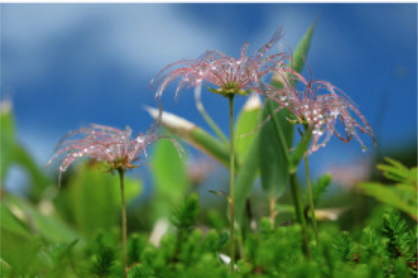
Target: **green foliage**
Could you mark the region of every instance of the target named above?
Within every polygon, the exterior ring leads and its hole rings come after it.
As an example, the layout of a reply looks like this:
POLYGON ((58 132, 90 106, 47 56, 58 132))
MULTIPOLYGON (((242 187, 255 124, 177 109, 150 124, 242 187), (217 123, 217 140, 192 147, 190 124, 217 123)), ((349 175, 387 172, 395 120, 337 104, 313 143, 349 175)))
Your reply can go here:
POLYGON ((172 217, 172 222, 177 229, 187 230, 191 228, 194 224, 197 218, 199 211, 199 198, 197 194, 191 194, 185 198, 184 202, 179 205, 174 211, 172 217))
POLYGON ((351 237, 349 233, 345 231, 338 235, 338 236, 335 241, 333 246, 337 251, 342 260, 346 262, 350 261, 354 258, 352 258, 354 245, 351 237))
POLYGON ((96 260, 93 266, 92 272, 96 277, 101 278, 105 278, 110 277, 111 273, 111 269, 115 261, 115 257, 114 253, 112 249, 108 247, 102 246, 98 251, 96 260))
MULTIPOLYGON (((402 257, 411 265, 411 272, 416 274, 417 254, 417 240, 416 236, 412 236, 412 233, 408 232, 407 224, 405 220, 401 218, 400 214, 390 209, 383 217, 383 227, 382 231, 383 235, 388 238, 386 249, 391 259, 394 259, 402 257)), ((389 272, 391 271, 392 266, 389 266, 389 272)))
POLYGON ((140 255, 141 251, 144 247, 146 245, 146 241, 147 239, 136 233, 135 233, 131 235, 131 236, 128 243, 128 265, 132 265, 132 264, 140 262, 140 255))
POLYGON ((128 278, 155 278, 154 273, 153 269, 152 269, 146 265, 136 265, 129 271, 128 276, 128 278))
POLYGON ((418 205, 416 196, 418 188, 417 183, 417 169, 416 167, 409 169, 398 162, 389 158, 385 158, 387 164, 380 164, 376 167, 382 171, 384 176, 396 184, 386 185, 375 182, 368 182, 362 183, 357 186, 359 189, 363 190, 365 194, 370 196, 385 204, 390 205, 409 214, 413 219, 418 220, 418 205))
POLYGON ((331 175, 327 174, 325 174, 317 179, 317 181, 313 183, 313 198, 314 206, 317 207, 326 192, 328 188, 331 183, 332 178, 331 175))

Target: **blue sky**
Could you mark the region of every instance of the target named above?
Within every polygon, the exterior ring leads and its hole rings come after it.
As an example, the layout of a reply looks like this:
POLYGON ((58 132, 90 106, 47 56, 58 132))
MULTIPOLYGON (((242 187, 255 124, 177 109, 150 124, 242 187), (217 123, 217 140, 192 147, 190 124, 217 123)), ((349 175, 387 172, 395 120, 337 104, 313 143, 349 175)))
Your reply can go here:
MULTIPOLYGON (((1 99, 12 99, 16 118, 19 138, 35 156, 40 163, 46 163, 56 142, 66 133, 92 122, 124 128, 127 124, 136 132, 145 131, 152 121, 142 109, 143 104, 154 106, 154 97, 147 84, 165 65, 183 58, 195 58, 208 49, 215 49, 237 57, 244 42, 250 42, 250 51, 254 51, 266 43, 277 28, 283 27, 286 43, 293 48, 311 24, 318 19, 308 59, 314 78, 327 80, 341 88, 357 103, 378 137, 378 144, 383 149, 416 142, 417 122, 417 4, 1 4, 1 99)), ((312 164, 326 164, 370 156, 374 151, 364 154, 356 141, 345 144, 334 137, 326 148, 312 156, 312 164)), ((181 91, 178 101, 174 101, 174 92, 167 92, 163 97, 165 109, 207 128, 195 107, 192 90, 181 91)), ((228 116, 227 101, 205 91, 202 96, 206 109, 228 135, 228 116)), ((366 145, 373 149, 371 139, 363 136, 366 145)), ((240 99, 236 105, 241 107, 245 99, 240 99)))

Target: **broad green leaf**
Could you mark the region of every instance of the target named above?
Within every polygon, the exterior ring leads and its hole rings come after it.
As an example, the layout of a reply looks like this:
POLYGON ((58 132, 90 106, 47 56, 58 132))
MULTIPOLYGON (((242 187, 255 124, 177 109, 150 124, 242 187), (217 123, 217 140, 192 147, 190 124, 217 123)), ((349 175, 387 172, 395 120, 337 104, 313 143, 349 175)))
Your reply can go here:
POLYGON ((268 99, 266 106, 263 112, 263 118, 267 118, 269 116, 274 117, 264 125, 260 133, 259 147, 261 184, 264 190, 270 197, 277 198, 283 194, 288 184, 289 176, 289 166, 287 156, 288 146, 292 146, 293 140, 294 126, 286 118, 290 116, 290 111, 284 108, 273 114, 269 113, 280 105, 268 99), (279 136, 277 128, 281 129, 285 140, 284 145, 281 141, 282 138, 279 136), (281 127, 276 127, 277 123, 281 127))
POLYGON ((258 120, 260 115, 261 101, 260 97, 258 95, 254 95, 249 97, 238 117, 237 121, 235 125, 235 149, 237 154, 238 152, 239 157, 244 158, 247 154, 256 137, 260 130, 255 131, 259 124, 258 120))
MULTIPOLYGON (((162 126, 172 133, 188 143, 212 157, 225 166, 229 168, 230 150, 229 146, 227 146, 190 121, 168 112, 162 112, 161 122, 162 126)), ((159 114, 157 109, 149 107, 146 107, 146 111, 155 119, 157 119, 159 114)), ((240 167, 238 163, 239 159, 235 154, 236 160, 235 158, 236 168, 240 167)))
POLYGON ((1 148, 0 157, 0 181, 3 182, 9 168, 13 161, 15 146, 15 140, 16 142, 15 133, 15 129, 14 120, 13 116, 11 112, 11 104, 7 103, 1 103, 0 124, 0 150, 1 148))
MULTIPOLYGON (((61 192, 58 194, 68 194, 65 202, 68 210, 75 223, 75 225, 85 236, 92 236, 97 230, 101 229, 105 230, 115 226, 120 226, 119 221, 121 210, 121 197, 120 180, 118 174, 111 174, 100 171, 96 165, 87 164, 79 165, 67 184, 67 188, 68 192, 61 192)), ((126 206, 139 195, 141 190, 141 181, 132 179, 125 175, 124 183, 126 206)))
POLYGON ((251 191, 254 182, 257 176, 259 167, 259 163, 260 155, 258 154, 259 150, 259 144, 258 142, 259 138, 256 138, 249 150, 237 175, 235 185, 235 197, 234 195, 235 220, 241 227, 242 225, 243 215, 246 201, 251 191))
POLYGON ((181 158, 178 151, 172 142, 168 140, 161 140, 155 144, 151 161, 151 168, 153 176, 156 194, 157 209, 156 213, 158 218, 163 216, 168 217, 170 213, 172 205, 180 201, 190 187, 190 186, 187 176, 184 154, 181 158))

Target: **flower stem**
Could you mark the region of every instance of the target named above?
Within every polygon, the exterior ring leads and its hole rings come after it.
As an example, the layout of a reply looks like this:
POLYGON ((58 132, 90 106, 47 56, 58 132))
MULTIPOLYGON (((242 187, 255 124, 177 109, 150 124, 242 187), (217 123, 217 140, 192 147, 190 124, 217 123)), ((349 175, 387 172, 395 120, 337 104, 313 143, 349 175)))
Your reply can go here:
POLYGON ((304 245, 304 249, 305 253, 309 259, 310 260, 312 260, 312 256, 309 244, 309 239, 307 233, 305 217, 304 218, 303 212, 301 198, 299 186, 297 181, 296 172, 292 172, 290 175, 290 179, 291 191, 298 221, 301 224, 302 228, 302 233, 304 245))
POLYGON ((305 170, 306 174, 307 186, 309 198, 309 203, 311 214, 313 227, 315 235, 317 246, 319 246, 319 240, 317 224, 315 215, 315 211, 314 206, 313 197, 310 179, 309 168, 308 157, 309 156, 305 155, 305 170))
POLYGON ((230 146, 231 144, 230 153, 230 242, 231 272, 232 273, 234 272, 235 260, 235 256, 234 235, 234 188, 235 168, 234 161, 235 163, 234 154, 234 142, 235 138, 234 137, 233 112, 233 105, 234 95, 232 94, 228 96, 229 100, 230 116, 230 146))
POLYGON ((123 261, 124 277, 126 278, 127 276, 127 228, 126 213, 126 209, 124 191, 124 170, 120 168, 119 167, 118 171, 120 179, 121 194, 122 212, 122 230, 123 248, 123 252, 122 257, 123 261))

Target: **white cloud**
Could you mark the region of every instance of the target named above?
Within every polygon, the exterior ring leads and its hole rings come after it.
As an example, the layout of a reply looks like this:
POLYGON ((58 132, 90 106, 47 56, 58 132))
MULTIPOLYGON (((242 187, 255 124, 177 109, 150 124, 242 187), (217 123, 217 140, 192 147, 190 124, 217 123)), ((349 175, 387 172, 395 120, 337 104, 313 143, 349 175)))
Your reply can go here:
POLYGON ((182 15, 175 5, 87 5, 83 4, 75 5, 65 5, 52 4, 48 5, 2 5, 2 40, 13 53, 13 60, 4 59, 3 67, 6 68, 4 79, 12 82, 18 80, 22 83, 22 70, 25 70, 26 82, 47 74, 48 69, 45 62, 49 60, 48 45, 58 36, 65 38, 66 32, 71 32, 83 24, 88 25, 97 22, 104 31, 98 37, 99 55, 118 61, 128 70, 140 71, 155 74, 167 63, 188 57, 193 58, 198 56, 212 45, 220 46, 225 40, 218 33, 210 32, 203 26, 199 26, 182 15))

